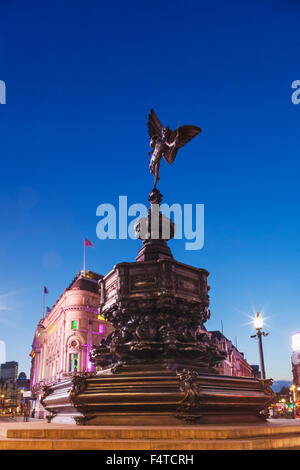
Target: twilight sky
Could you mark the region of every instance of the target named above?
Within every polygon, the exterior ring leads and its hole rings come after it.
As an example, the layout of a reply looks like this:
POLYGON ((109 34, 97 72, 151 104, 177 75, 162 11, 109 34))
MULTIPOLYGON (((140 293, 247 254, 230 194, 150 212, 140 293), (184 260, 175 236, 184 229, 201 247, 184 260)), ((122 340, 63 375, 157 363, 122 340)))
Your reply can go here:
POLYGON ((96 207, 102 203, 118 204, 118 195, 127 195, 129 204, 146 202, 153 180, 148 171, 149 143, 146 124, 149 110, 153 107, 164 124, 176 128, 178 123, 199 125, 204 132, 184 148, 171 168, 163 161, 159 186, 166 203, 201 203, 205 205, 205 245, 201 251, 185 251, 183 240, 170 241, 173 256, 181 262, 205 268, 210 272, 211 318, 206 325, 209 330, 220 329, 223 321, 225 335, 235 342, 251 364, 258 363, 258 344, 250 336, 254 331, 248 320, 254 311, 264 309, 269 335, 264 341, 267 376, 277 379, 291 379, 291 334, 300 330, 300 247, 299 199, 300 106, 291 103, 292 81, 300 79, 299 36, 300 7, 298 1, 286 0, 142 1, 52 0, 0 0, 0 80, 6 81, 7 105, 0 105, 0 339, 6 342, 8 360, 17 360, 21 369, 29 374, 31 345, 35 328, 42 314, 42 289, 47 285, 46 305, 52 306, 82 266, 83 237, 88 238, 97 248, 87 248, 87 267, 105 275, 117 262, 134 260, 141 242, 130 240, 99 240, 96 236, 96 207))

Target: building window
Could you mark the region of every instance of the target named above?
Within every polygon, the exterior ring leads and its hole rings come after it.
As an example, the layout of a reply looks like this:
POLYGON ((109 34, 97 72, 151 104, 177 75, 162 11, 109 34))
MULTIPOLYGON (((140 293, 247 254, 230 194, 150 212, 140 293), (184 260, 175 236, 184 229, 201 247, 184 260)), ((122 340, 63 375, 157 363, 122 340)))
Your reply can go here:
POLYGON ((78 355, 77 353, 75 354, 70 354, 69 371, 72 372, 78 371, 78 355))
POLYGON ((72 320, 71 325, 72 330, 77 330, 78 328, 78 321, 73 321, 72 320))
POLYGON ((105 330, 105 325, 104 324, 100 324, 99 327, 99 332, 100 334, 104 334, 105 330))

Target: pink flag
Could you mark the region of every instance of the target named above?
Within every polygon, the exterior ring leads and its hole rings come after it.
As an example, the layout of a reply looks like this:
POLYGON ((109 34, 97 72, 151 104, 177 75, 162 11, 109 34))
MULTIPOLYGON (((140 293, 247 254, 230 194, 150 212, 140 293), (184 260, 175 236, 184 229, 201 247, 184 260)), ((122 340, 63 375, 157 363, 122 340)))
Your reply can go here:
POLYGON ((93 244, 88 240, 85 238, 84 239, 84 246, 86 247, 90 246, 94 248, 95 248, 93 244))

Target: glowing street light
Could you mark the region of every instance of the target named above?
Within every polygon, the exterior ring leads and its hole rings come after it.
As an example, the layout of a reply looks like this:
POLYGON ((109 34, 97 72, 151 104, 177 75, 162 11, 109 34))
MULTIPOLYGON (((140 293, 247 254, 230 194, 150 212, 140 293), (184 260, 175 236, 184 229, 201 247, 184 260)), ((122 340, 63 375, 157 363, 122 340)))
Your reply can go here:
POLYGON ((258 330, 262 329, 263 325, 263 320, 262 315, 261 317, 257 311, 255 318, 254 316, 254 320, 253 320, 255 328, 258 330))
POLYGON ((261 378, 264 379, 266 378, 264 360, 262 342, 262 336, 266 336, 269 334, 262 331, 263 325, 263 317, 257 312, 253 320, 254 326, 257 331, 257 334, 251 336, 251 338, 258 338, 259 348, 260 361, 261 371, 261 378))
POLYGON ((293 351, 300 351, 300 332, 298 332, 293 335, 292 336, 292 347, 293 351))

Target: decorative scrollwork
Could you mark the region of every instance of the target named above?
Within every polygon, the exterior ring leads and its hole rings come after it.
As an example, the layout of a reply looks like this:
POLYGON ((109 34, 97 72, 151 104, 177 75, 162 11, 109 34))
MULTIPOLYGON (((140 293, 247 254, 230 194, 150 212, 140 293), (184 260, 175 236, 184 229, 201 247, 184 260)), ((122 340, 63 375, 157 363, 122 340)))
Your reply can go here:
POLYGON ((183 369, 182 371, 178 371, 176 372, 179 377, 180 385, 180 390, 186 394, 180 404, 179 409, 185 410, 189 411, 199 409, 200 405, 199 403, 200 387, 197 383, 197 380, 200 374, 196 371, 187 369, 183 369))
POLYGON ((83 375, 75 375, 72 380, 73 385, 72 390, 75 395, 77 395, 81 393, 85 390, 86 386, 86 377, 83 375))
POLYGON ((269 416, 268 405, 273 402, 273 401, 276 397, 276 395, 274 391, 273 391, 271 387, 273 383, 273 379, 259 379, 260 383, 261 383, 262 389, 265 395, 269 396, 268 400, 265 404, 265 408, 258 413, 258 417, 264 420, 266 420, 269 416))
POLYGON ((262 388, 265 394, 270 396, 270 403, 276 396, 276 395, 274 391, 273 391, 271 387, 273 383, 273 379, 259 379, 262 386, 262 388))
POLYGON ((44 386, 43 389, 43 394, 40 400, 40 402, 45 409, 47 409, 47 407, 44 401, 52 392, 53 394, 53 390, 51 386, 44 386))
POLYGON ((179 300, 171 296, 161 296, 156 299, 144 299, 137 302, 133 301, 125 301, 117 303, 107 310, 105 316, 114 326, 114 330, 110 337, 102 341, 100 345, 93 348, 90 356, 92 361, 102 369, 108 368, 114 363, 120 361, 139 361, 143 357, 148 360, 153 359, 162 353, 164 358, 183 355, 187 359, 191 359, 209 367, 214 367, 217 361, 223 360, 226 354, 222 353, 209 337, 208 335, 199 334, 199 326, 209 317, 209 311, 205 302, 202 304, 198 302, 179 300))
POLYGON ((84 392, 86 388, 87 384, 87 376, 85 375, 75 375, 72 379, 72 387, 70 391, 70 399, 74 406, 75 406, 81 405, 80 398, 79 400, 78 395, 84 392))

